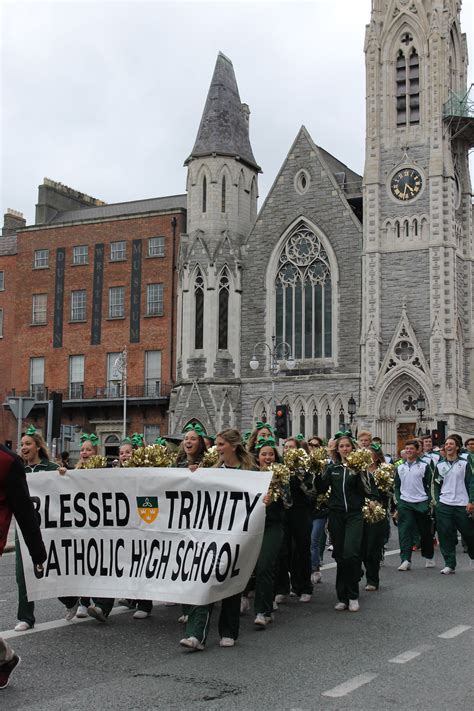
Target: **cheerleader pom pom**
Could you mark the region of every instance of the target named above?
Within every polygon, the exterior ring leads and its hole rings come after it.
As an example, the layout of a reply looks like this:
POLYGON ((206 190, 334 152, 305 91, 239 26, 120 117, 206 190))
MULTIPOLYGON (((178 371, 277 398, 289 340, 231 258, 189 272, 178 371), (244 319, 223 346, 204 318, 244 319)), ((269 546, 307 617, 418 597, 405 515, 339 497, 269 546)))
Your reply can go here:
POLYGON ((216 446, 212 446, 205 452, 201 461, 200 466, 206 468, 212 468, 217 466, 219 459, 219 455, 216 446))
POLYGON ((284 463, 290 470, 292 474, 298 471, 307 471, 309 468, 309 464, 310 460, 309 456, 303 448, 293 448, 288 450, 284 455, 284 463))
POLYGON ((369 500, 366 497, 364 506, 362 508, 362 512, 364 520, 369 524, 378 523, 386 518, 386 509, 378 502, 369 500))
POLYGON ((366 471, 373 463, 372 455, 369 449, 364 448, 353 451, 347 457, 346 462, 349 467, 356 470, 366 471))
POLYGON ((87 469, 98 469, 107 467, 107 460, 105 456, 99 455, 93 455, 83 462, 82 468, 87 469))
POLYGON ((393 494, 394 489, 395 467, 389 463, 381 463, 374 473, 374 480, 377 487, 382 493, 389 494, 393 494))
POLYGON ((311 449, 309 456, 309 467, 310 471, 317 475, 321 475, 327 465, 329 461, 327 450, 325 447, 319 447, 311 449))
POLYGON ((149 445, 147 446, 138 448, 133 451, 132 455, 124 465, 128 467, 142 468, 151 467, 160 468, 172 466, 175 464, 176 460, 175 454, 171 453, 165 445, 149 445))

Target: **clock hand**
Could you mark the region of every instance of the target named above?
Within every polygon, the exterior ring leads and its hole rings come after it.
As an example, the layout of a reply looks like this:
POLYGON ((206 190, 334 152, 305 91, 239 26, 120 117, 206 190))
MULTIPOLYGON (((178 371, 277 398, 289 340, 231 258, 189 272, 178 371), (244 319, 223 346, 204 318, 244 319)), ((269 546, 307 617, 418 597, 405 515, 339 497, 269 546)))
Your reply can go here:
POLYGON ((407 188, 408 188, 413 195, 414 191, 414 190, 407 182, 406 187, 407 188))

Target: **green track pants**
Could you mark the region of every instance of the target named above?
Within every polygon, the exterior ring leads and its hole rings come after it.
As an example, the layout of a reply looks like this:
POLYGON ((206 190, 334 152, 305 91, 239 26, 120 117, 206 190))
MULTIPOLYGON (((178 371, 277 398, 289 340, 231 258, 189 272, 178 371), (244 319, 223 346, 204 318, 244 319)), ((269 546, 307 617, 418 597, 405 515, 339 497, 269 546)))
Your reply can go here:
POLYGON ((436 506, 435 511, 440 550, 446 565, 454 570, 456 567, 456 555, 457 531, 459 531, 467 547, 470 559, 474 559, 474 520, 469 517, 464 506, 453 506, 444 504, 440 502, 436 506))

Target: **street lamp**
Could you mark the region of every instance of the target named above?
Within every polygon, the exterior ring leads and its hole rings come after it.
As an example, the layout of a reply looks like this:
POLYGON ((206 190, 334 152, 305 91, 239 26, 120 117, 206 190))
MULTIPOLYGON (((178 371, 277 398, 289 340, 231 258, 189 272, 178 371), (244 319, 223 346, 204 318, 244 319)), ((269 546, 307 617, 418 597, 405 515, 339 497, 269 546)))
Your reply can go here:
POLYGON ((123 439, 127 438, 126 437, 127 397, 127 371, 128 359, 127 348, 125 347, 118 357, 114 363, 114 367, 121 376, 122 383, 123 399, 123 439))
POLYGON ((259 368, 260 363, 257 357, 257 350, 260 348, 267 349, 270 357, 269 369, 272 377, 272 418, 274 418, 275 403, 274 390, 274 377, 280 372, 280 362, 290 370, 294 369, 297 363, 292 354, 290 345, 285 341, 281 341, 277 342, 274 333, 271 339, 272 343, 271 346, 266 342, 262 341, 255 344, 252 357, 249 363, 250 368, 255 371, 259 368))
POLYGON ((416 409, 418 410, 420 422, 424 421, 423 420, 423 414, 426 409, 426 403, 425 399, 421 390, 420 391, 417 401, 416 402, 416 409))
POLYGON ((356 402, 352 394, 350 398, 348 401, 348 412, 350 419, 350 424, 351 426, 356 412, 356 402))

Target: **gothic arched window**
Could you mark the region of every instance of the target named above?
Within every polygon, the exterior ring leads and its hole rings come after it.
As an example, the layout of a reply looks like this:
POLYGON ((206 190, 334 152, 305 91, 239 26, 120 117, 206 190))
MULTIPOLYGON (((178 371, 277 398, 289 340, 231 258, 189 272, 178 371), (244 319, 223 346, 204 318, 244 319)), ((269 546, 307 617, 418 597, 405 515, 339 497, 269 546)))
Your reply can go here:
POLYGON ((222 178, 221 189, 221 212, 224 213, 226 212, 226 178, 224 174, 222 178))
POLYGON ((313 434, 318 434, 318 412, 316 408, 313 409, 312 420, 312 430, 313 434))
POLYGON ((207 180, 206 176, 204 176, 202 182, 202 212, 206 214, 207 208, 207 180))
POLYGON ((194 345, 195 349, 203 349, 203 339, 204 295, 204 281, 200 270, 197 270, 194 286, 195 316, 195 332, 194 345))
POLYGON ((229 277, 227 269, 224 269, 219 280, 218 303, 219 312, 218 319, 218 348, 224 350, 228 348, 228 331, 229 309, 229 292, 230 288, 229 277))
POLYGON ((331 433, 332 427, 332 422, 331 411, 329 406, 328 404, 326 411, 326 439, 330 439, 332 435, 331 433))
POLYGON ((291 347, 294 358, 301 359, 328 358, 332 356, 332 289, 329 259, 318 237, 302 222, 295 229, 288 238, 280 255, 276 280, 276 339, 288 342, 291 347))
POLYGON ((413 37, 409 32, 405 32, 401 38, 401 42, 405 47, 399 50, 396 59, 396 122, 397 126, 403 126, 416 124, 420 124, 420 74, 419 57, 415 47, 408 48, 413 41, 413 37))
POLYGON ((306 422, 305 411, 303 406, 301 406, 299 416, 299 432, 304 435, 305 435, 306 427, 306 422))

